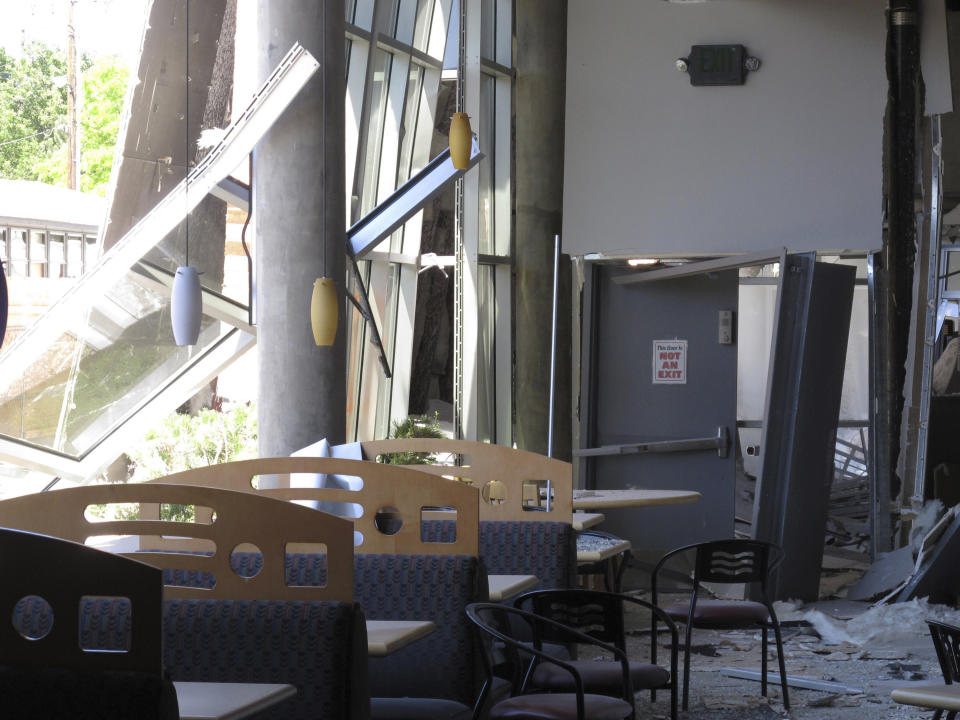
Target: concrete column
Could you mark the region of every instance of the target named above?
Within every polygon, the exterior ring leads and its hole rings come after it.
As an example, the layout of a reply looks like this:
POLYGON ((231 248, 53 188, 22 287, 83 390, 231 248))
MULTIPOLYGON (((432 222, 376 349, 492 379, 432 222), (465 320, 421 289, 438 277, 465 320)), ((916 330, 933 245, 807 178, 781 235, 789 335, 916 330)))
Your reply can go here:
POLYGON ((257 11, 259 75, 263 82, 294 42, 299 42, 321 62, 321 68, 257 147, 255 158, 254 215, 256 230, 257 315, 259 364, 259 450, 261 456, 282 456, 325 437, 333 444, 346 440, 346 336, 343 289, 345 277, 344 101, 344 0, 258 0, 257 11), (334 278, 338 286, 340 320, 335 346, 317 348, 312 337, 309 309, 314 280, 322 275, 334 278))
MULTIPOLYGON (((567 16, 567 0, 517 0, 515 4, 515 180, 516 216, 515 239, 515 309, 516 407, 517 445, 522 449, 547 453, 554 238, 561 230, 562 203, 567 16)), ((554 441, 554 456, 569 460, 571 443, 570 403, 571 359, 569 261, 561 262, 561 274, 554 441)))

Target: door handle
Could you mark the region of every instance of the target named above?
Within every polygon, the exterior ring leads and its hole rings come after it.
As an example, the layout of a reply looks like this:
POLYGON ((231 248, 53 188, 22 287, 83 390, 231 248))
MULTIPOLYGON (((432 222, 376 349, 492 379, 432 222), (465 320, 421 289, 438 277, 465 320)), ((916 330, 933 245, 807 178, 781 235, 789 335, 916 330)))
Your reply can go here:
POLYGON ((729 457, 730 438, 726 426, 719 426, 715 437, 693 438, 602 446, 597 448, 590 448, 574 450, 573 455, 577 457, 595 457, 599 456, 656 453, 685 452, 703 450, 717 450, 718 457, 725 458, 729 457))

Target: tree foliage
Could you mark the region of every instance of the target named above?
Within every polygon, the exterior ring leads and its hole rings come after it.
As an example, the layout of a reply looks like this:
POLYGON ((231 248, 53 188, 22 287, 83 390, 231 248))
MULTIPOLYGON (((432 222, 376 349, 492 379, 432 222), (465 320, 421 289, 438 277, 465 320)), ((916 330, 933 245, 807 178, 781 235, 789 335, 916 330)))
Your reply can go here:
MULTIPOLYGON (((0 176, 13 179, 37 180, 61 186, 67 185, 67 105, 66 60, 62 54, 39 43, 27 45, 22 57, 13 57, 0 47, 0 176)), ((104 195, 108 184, 129 75, 129 71, 117 56, 105 56, 94 61, 85 56, 81 61, 83 99, 80 117, 81 171, 81 191, 104 195)))

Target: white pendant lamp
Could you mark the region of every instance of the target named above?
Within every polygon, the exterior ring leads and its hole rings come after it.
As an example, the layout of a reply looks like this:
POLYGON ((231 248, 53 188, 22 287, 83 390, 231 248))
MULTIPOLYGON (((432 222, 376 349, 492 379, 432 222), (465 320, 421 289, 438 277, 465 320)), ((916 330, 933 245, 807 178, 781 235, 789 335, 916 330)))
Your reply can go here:
POLYGON ((171 302, 171 317, 175 341, 178 346, 195 345, 198 340, 201 322, 201 311, 202 299, 199 275, 195 267, 188 266, 181 266, 177 269, 174 281, 171 302))
MULTIPOLYGON (((189 265, 189 209, 185 215, 185 265, 177 268, 172 290, 171 303, 171 318, 175 342, 178 346, 195 345, 198 340, 201 321, 202 299, 199 275, 197 269, 189 265)), ((186 0, 185 21, 186 25, 185 116, 185 198, 189 197, 190 146, 189 125, 190 114, 189 101, 189 57, 190 51, 189 14, 190 0, 186 0)))
POLYGON ((453 166, 457 169, 465 169, 469 167, 472 145, 472 131, 470 125, 469 116, 465 113, 459 112, 452 115, 449 136, 449 144, 453 166))

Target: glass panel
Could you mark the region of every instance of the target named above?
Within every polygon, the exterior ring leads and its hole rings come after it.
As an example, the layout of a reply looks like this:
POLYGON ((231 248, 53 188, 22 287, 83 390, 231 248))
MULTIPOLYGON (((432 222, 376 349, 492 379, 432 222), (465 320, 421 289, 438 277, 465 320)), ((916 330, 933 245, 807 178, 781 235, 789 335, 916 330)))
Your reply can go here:
POLYGON ((65 242, 64 235, 51 233, 49 241, 49 259, 48 276, 55 278, 65 277, 65 242))
POLYGON ((23 229, 15 228, 11 230, 11 237, 10 260, 11 265, 9 274, 19 276, 27 276, 27 231, 23 229))
POLYGON ((387 106, 387 95, 393 56, 381 50, 376 50, 374 60, 374 70, 371 91, 370 119, 365 154, 366 159, 364 169, 361 209, 361 216, 366 214, 376 206, 380 159, 384 125, 387 106))
POLYGON ((66 277, 79 277, 82 273, 82 257, 83 251, 82 240, 81 236, 68 235, 66 241, 66 277))
POLYGON ((479 173, 479 252, 483 254, 495 254, 495 148, 496 107, 495 96, 496 78, 489 76, 480 76, 480 110, 481 116, 479 124, 480 146, 484 151, 486 157, 480 162, 479 173))
POLYGON ((392 23, 391 33, 399 41, 408 45, 412 45, 414 30, 416 19, 416 6, 417 0, 393 0, 392 23))
POLYGON ((494 270, 493 266, 481 264, 478 268, 477 290, 478 306, 477 375, 478 389, 478 434, 477 439, 481 442, 496 442, 496 411, 495 328, 496 312, 494 270))
MULTIPOLYGON (((400 271, 400 265, 391 263, 387 271, 388 282, 384 299, 386 306, 385 310, 382 314, 383 322, 381 326, 382 340, 388 361, 392 364, 396 337, 400 271)), ((371 359, 376 361, 376 376, 378 380, 378 397, 377 404, 376 437, 387 437, 391 429, 390 425, 392 392, 392 379, 386 378, 379 364, 379 357, 371 353, 371 359)))
POLYGON ((413 42, 414 47, 423 52, 428 52, 429 43, 435 5, 435 0, 418 0, 413 42))
POLYGON ((30 236, 29 259, 30 264, 29 275, 33 277, 46 277, 47 252, 47 241, 46 234, 40 231, 30 230, 30 236))
POLYGON ((0 229, 0 262, 3 262, 4 271, 9 275, 9 271, 6 267, 6 263, 8 259, 7 240, 8 230, 5 228, 0 229))
POLYGON ((777 290, 777 284, 747 285, 741 284, 739 288, 739 309, 736 323, 737 337, 738 378, 737 385, 738 404, 737 417, 741 420, 763 420, 764 408, 772 332, 775 314, 777 290))
POLYGON ((496 60, 496 0, 482 0, 481 5, 481 56, 488 59, 496 60))
POLYGON ((369 31, 372 27, 372 23, 374 4, 374 0, 348 0, 347 8, 348 12, 347 20, 362 28, 369 31))
POLYGON ((356 0, 346 0, 345 5, 345 21, 348 23, 355 23, 356 7, 356 0))
POLYGON ((945 253, 945 259, 943 273, 946 277, 944 290, 948 292, 960 294, 960 250, 950 250, 945 253))
POLYGON ((0 462, 0 499, 5 499, 40 492, 53 480, 54 476, 27 469, 20 466, 5 462, 0 462))
MULTIPOLYGON (((83 271, 85 272, 95 265, 99 258, 99 254, 97 244, 97 237, 88 235, 84 237, 84 245, 83 258, 84 264, 83 271)), ((175 270, 176 265, 171 269, 175 270)))

